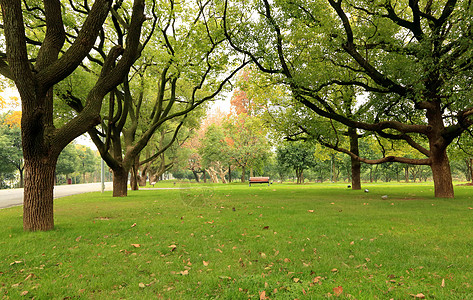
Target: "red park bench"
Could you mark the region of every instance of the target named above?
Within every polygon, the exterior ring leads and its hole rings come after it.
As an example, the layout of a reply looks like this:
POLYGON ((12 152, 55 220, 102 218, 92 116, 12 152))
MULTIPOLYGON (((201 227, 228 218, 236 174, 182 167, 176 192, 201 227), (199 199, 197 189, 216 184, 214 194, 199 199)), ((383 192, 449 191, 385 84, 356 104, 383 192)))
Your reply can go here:
POLYGON ((269 181, 269 177, 250 177, 249 180, 249 185, 251 188, 251 184, 254 183, 268 183, 268 187, 270 183, 269 181))

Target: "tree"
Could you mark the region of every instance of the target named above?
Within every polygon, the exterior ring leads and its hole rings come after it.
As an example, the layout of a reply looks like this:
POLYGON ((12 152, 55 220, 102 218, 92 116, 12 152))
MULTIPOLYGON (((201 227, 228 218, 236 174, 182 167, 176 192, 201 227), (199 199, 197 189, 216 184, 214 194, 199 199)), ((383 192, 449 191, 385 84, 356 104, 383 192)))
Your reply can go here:
POLYGON ((199 149, 199 153, 202 159, 202 164, 211 178, 213 182, 219 183, 219 176, 223 184, 227 182, 225 177, 230 160, 229 146, 226 139, 225 131, 222 127, 215 124, 212 124, 206 128, 204 137, 201 142, 201 148, 199 149))
POLYGON ((287 85, 295 99, 319 115, 339 122, 349 127, 374 132, 383 137, 403 141, 425 157, 417 159, 395 156, 388 156, 377 159, 365 159, 344 148, 338 148, 355 159, 366 163, 397 162, 429 166, 432 171, 436 196, 453 198, 454 194, 449 161, 446 148, 472 124, 473 108, 470 101, 472 75, 471 52, 472 46, 471 1, 445 1, 420 3, 419 1, 381 2, 324 1, 311 5, 302 1, 295 1, 285 4, 263 0, 255 3, 261 17, 234 25, 235 11, 226 7, 225 23, 226 33, 234 48, 252 57, 253 62, 264 72, 271 74, 287 85), (358 96, 365 95, 373 108, 364 118, 345 115, 336 110, 338 103, 325 96, 341 86, 352 86, 358 96), (427 148, 422 145, 421 140, 427 141, 427 148))
POLYGON ((13 111, 15 112, 8 113, 0 117, 0 137, 2 137, 2 141, 0 143, 0 168, 2 169, 2 173, 9 173, 16 170, 20 176, 19 186, 21 189, 24 185, 24 163, 21 145, 21 131, 20 127, 21 117, 21 112, 13 111))
MULTIPOLYGON (((223 125, 226 131, 226 142, 229 147, 228 151, 232 164, 242 169, 241 182, 245 182, 246 170, 254 168, 262 164, 264 160, 268 157, 270 147, 266 135, 266 130, 260 118, 242 113, 238 115, 231 115, 223 125)), ((252 176, 252 172, 250 172, 250 176, 252 176)))
POLYGON ((316 162, 312 148, 306 143, 302 142, 290 142, 282 146, 277 148, 277 160, 279 165, 283 166, 287 168, 291 168, 295 171, 297 179, 297 184, 302 184, 304 181, 304 170, 315 166, 316 162))
POLYGON ((25 165, 25 181, 23 215, 23 230, 49 230, 54 228, 53 201, 54 176, 57 159, 62 150, 74 139, 100 123, 99 115, 103 98, 120 83, 130 67, 139 55, 142 24, 146 19, 144 11, 145 7, 145 0, 134 0, 132 8, 118 6, 112 7, 112 1, 96 0, 91 8, 87 2, 77 5, 73 3, 64 4, 57 0, 45 1, 32 7, 27 2, 0 0, 2 12, 2 33, 6 43, 6 54, 0 55, 0 74, 14 81, 21 96, 22 110, 22 143, 25 165), (107 32, 103 26, 111 9, 117 15, 125 10, 129 18, 122 18, 128 21, 126 41, 111 48, 105 56, 104 65, 94 86, 90 90, 83 110, 61 127, 55 127, 53 121, 54 86, 66 78, 88 57, 99 35, 105 36, 107 32), (75 24, 72 18, 76 18, 81 27, 75 24))
POLYGON ((78 170, 80 162, 78 152, 75 143, 71 143, 65 147, 59 156, 56 167, 56 175, 65 175, 67 179, 67 177, 78 170))
MULTIPOLYGON (((162 15, 156 26, 156 32, 150 40, 151 47, 135 65, 133 71, 125 77, 119 89, 114 90, 110 96, 109 111, 104 114, 102 126, 105 132, 105 141, 100 140, 100 132, 94 129, 89 132, 101 155, 114 174, 113 189, 113 196, 126 196, 128 175, 134 166, 132 183, 136 182, 135 178, 138 167, 160 157, 162 164, 159 169, 163 172, 170 167, 164 160, 162 154, 175 142, 182 127, 189 126, 194 114, 199 114, 197 108, 216 97, 235 73, 245 65, 245 60, 233 65, 228 59, 232 52, 222 51, 225 40, 218 23, 213 17, 214 9, 210 1, 198 6, 188 3, 171 1, 162 4, 155 10, 161 10, 162 15), (139 155, 157 131, 166 132, 172 136, 164 145, 149 157, 140 161, 139 155), (225 74, 226 67, 232 70, 225 74)), ((137 183, 132 188, 138 188, 137 183)), ((120 32, 118 27, 115 32, 120 32)))

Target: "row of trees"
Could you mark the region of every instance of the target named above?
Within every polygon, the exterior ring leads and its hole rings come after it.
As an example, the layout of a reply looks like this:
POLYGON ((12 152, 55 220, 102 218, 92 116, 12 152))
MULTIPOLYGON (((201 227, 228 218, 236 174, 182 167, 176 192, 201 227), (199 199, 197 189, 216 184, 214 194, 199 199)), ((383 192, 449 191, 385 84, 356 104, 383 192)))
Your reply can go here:
POLYGON ((247 1, 226 0, 224 23, 225 33, 234 49, 250 57, 259 70, 273 83, 282 85, 292 94, 286 105, 294 106, 297 116, 306 122, 294 122, 292 139, 314 139, 328 147, 346 153, 352 157, 354 174, 359 167, 358 162, 373 164, 396 162, 429 166, 432 172, 436 197, 454 197, 450 164, 446 149, 473 124, 473 107, 471 103, 472 60, 472 1, 369 1, 361 2, 345 0, 275 2, 266 0, 254 0, 250 6, 247 1), (368 159, 360 156, 356 140, 367 132, 392 141, 400 141, 420 154, 420 158, 399 156, 394 153, 388 153, 377 159, 368 159), (342 131, 351 138, 350 148, 341 147, 336 136, 342 131), (254 18, 255 12, 260 17, 254 18))
MULTIPOLYGON (((465 133, 473 123, 471 99, 473 32, 472 4, 469 0, 360 2, 348 0, 287 1, 243 0, 177 2, 172 0, 158 2, 154 0, 74 2, 63 3, 58 0, 37 2, 1 0, 0 39, 5 40, 0 49, 0 74, 14 82, 21 96, 22 117, 21 122, 22 144, 25 171, 24 230, 48 230, 53 228, 53 189, 57 161, 64 147, 87 131, 114 175, 114 196, 126 196, 126 183, 130 170, 135 184, 148 164, 159 158, 164 169, 171 165, 162 154, 175 144, 182 144, 199 122, 204 104, 218 96, 235 74, 251 61, 262 74, 258 88, 270 86, 277 92, 259 105, 247 102, 256 111, 266 109, 276 121, 274 127, 284 123, 276 118, 281 115, 288 126, 274 132, 286 132, 286 138, 292 140, 312 140, 352 157, 353 186, 359 188, 360 162, 371 164, 396 162, 430 166, 437 197, 454 197, 448 147, 465 133), (375 159, 360 155, 359 139, 374 135, 383 150, 381 156, 375 159), (395 151, 401 147, 411 147, 417 154, 406 158, 395 151), (149 145, 149 155, 142 155, 149 145)), ((236 163, 236 154, 229 156, 236 163)))
POLYGON ((56 165, 60 153, 76 137, 88 132, 114 175, 113 196, 126 196, 128 172, 133 168, 137 169, 155 159, 177 139, 180 129, 192 123, 191 113, 207 101, 216 97, 233 75, 248 62, 240 59, 232 59, 233 51, 229 51, 216 12, 221 10, 217 4, 207 1, 184 2, 135 0, 131 2, 101 0, 79 3, 63 3, 58 0, 33 3, 1 0, 0 4, 2 11, 0 32, 7 48, 0 49, 0 74, 13 81, 21 96, 22 112, 21 127, 25 174, 25 181, 23 225, 25 230, 49 230, 54 227, 53 208, 53 190, 56 165), (139 155, 158 131, 171 134, 171 138, 156 152, 141 161, 139 155))
MULTIPOLYGON (((284 136, 283 132, 272 132, 273 140, 267 135, 260 136, 260 144, 265 145, 266 152, 256 160, 252 167, 255 176, 270 176, 272 180, 286 181, 294 178, 298 184, 307 181, 325 182, 337 182, 338 181, 353 182, 352 178, 351 157, 342 152, 338 152, 313 141, 281 141, 284 136), (280 139, 274 139, 278 135, 280 139)), ((249 169, 244 170, 228 157, 228 153, 233 150, 229 145, 229 141, 234 138, 222 126, 212 123, 211 125, 205 124, 199 138, 196 137, 182 149, 181 161, 176 164, 171 171, 174 177, 178 179, 190 179, 200 182, 205 173, 213 182, 228 182, 239 177, 243 183, 245 176, 253 176, 249 169), (214 166, 222 165, 226 168, 219 169, 214 166), (215 169, 221 170, 215 173, 215 169)), ((395 181, 411 182, 431 180, 432 176, 431 170, 426 166, 388 162, 381 164, 361 164, 358 176, 360 181, 371 182, 382 181, 386 182, 395 181)), ((456 144, 451 148, 452 164, 452 174, 456 180, 472 181, 472 173, 471 164, 473 157, 472 153, 467 153, 456 144)), ((360 140, 360 154, 366 157, 374 159, 383 154, 383 148, 375 136, 367 136, 360 140)), ((407 149, 399 148, 395 150, 401 156, 409 157, 413 153, 403 152, 407 149)), ((266 114, 258 117, 252 117, 262 124, 266 114)), ((226 123, 234 117, 230 114, 225 116, 226 123)))

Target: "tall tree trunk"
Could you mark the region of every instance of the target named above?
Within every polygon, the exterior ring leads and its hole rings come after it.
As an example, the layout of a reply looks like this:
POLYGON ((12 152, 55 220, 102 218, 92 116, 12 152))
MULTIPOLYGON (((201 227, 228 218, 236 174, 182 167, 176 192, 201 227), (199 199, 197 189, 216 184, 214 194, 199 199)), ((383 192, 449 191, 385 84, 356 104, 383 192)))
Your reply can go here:
POLYGON ((245 177, 246 169, 244 165, 242 168, 241 182, 245 182, 245 177))
POLYGON ((128 172, 127 172, 122 168, 117 168, 112 170, 113 174, 113 197, 126 197, 127 195, 128 172))
POLYGON ((54 229, 53 204, 53 197, 54 183, 56 164, 56 159, 48 157, 30 157, 25 159, 25 181, 23 207, 23 228, 27 231, 45 231, 54 229))
MULTIPOLYGON (((351 174, 352 186, 352 190, 360 190, 361 188, 361 162, 358 160, 352 157, 351 160, 351 174)), ((350 140, 350 151, 356 155, 359 156, 359 145, 358 136, 357 132, 355 128, 349 128, 348 131, 349 136, 350 140)))
POLYGON ((229 165, 228 170, 228 178, 229 178, 228 182, 231 183, 232 182, 231 171, 231 165, 229 165))
POLYGON ((138 184, 139 179, 138 181, 139 174, 138 176, 139 168, 139 155, 136 156, 133 166, 132 164, 131 172, 130 181, 131 190, 137 190, 139 189, 138 184))
POLYGON ((405 167, 405 182, 408 183, 409 181, 409 167, 407 164, 405 167))
POLYGON ((445 148, 443 151, 438 151, 439 153, 432 152, 432 161, 431 168, 433 176, 435 195, 435 197, 448 198, 454 198, 454 192, 450 165, 446 150, 445 148))
POLYGON ((130 178, 130 186, 131 190, 139 190, 138 183, 138 178, 137 173, 134 172, 134 171, 132 167, 132 172, 130 178))

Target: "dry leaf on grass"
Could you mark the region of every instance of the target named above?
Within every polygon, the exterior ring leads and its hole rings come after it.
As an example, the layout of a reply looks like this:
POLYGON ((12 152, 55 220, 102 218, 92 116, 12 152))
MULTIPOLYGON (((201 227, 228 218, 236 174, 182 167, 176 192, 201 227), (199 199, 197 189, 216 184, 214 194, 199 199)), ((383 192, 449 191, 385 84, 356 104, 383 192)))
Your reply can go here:
POLYGON ((419 293, 415 295, 413 294, 409 294, 413 297, 419 299, 425 299, 425 295, 421 293, 419 293))
POLYGON ((341 286, 337 286, 339 287, 334 287, 333 290, 334 295, 338 297, 339 296, 343 293, 343 287, 341 286))

